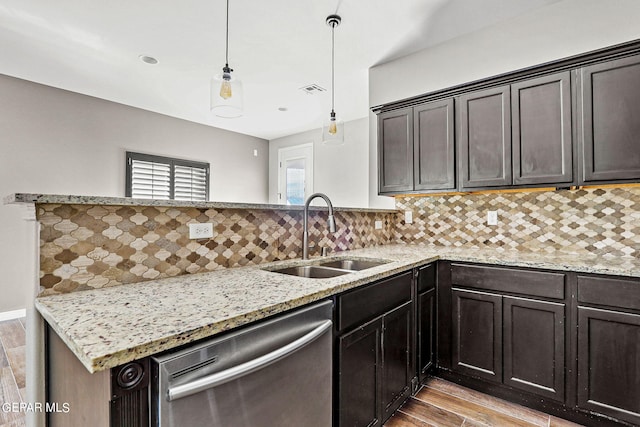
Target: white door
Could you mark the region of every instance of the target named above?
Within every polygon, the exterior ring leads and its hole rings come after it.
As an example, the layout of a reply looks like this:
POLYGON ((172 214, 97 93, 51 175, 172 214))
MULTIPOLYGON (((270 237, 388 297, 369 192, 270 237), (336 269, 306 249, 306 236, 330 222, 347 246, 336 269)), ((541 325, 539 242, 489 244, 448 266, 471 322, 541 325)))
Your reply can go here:
POLYGON ((309 143, 290 147, 282 148, 278 150, 279 171, 278 186, 278 203, 289 205, 300 205, 304 204, 307 197, 313 193, 313 144, 309 143))

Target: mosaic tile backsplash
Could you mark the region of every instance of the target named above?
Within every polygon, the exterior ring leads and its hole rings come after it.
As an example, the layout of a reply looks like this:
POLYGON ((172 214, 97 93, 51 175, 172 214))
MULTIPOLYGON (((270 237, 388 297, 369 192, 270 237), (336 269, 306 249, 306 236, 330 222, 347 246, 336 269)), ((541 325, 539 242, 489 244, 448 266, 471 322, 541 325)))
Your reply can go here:
MULTIPOLYGON (((205 272, 225 268, 264 263, 301 256, 303 211, 186 208, 182 207, 79 205, 67 204, 42 204, 37 206, 37 217, 41 224, 40 241, 40 275, 41 295, 46 295, 98 288, 193 273, 205 272), (188 236, 188 223, 209 222, 214 223, 214 235, 213 239, 191 240, 188 236)), ((312 211, 309 219, 310 241, 317 247, 327 246, 333 252, 385 244, 393 242, 396 217, 394 213, 341 211, 335 212, 337 231, 334 235, 326 229, 326 211, 312 211), (376 219, 383 222, 382 230, 373 230, 376 219)))
POLYGON ((434 196, 430 197, 405 197, 396 199, 396 208, 401 211, 411 210, 413 214, 413 224, 405 224, 403 220, 398 222, 395 229, 396 240, 410 243, 454 247, 484 248, 491 247, 511 248, 518 251, 537 252, 553 252, 559 250, 576 253, 588 252, 609 257, 638 257, 640 253, 640 188, 634 187, 552 191, 434 196), (498 226, 487 226, 487 214, 490 210, 498 212, 498 226))
MULTIPOLYGON (((79 291, 180 275, 301 257, 303 211, 145 206, 121 206, 47 203, 37 205, 37 215, 41 224, 40 275, 41 295, 79 291), (213 222, 215 238, 200 240, 188 239, 188 223, 213 222)), ((336 212, 337 234, 329 234, 326 228, 326 211, 310 211, 310 241, 318 247, 327 246, 333 252, 393 243, 405 243, 468 248, 510 248, 515 251, 589 253, 609 257, 638 257, 640 253, 640 188, 625 187, 558 191, 402 197, 395 199, 399 213, 343 211, 336 212), (486 220, 488 210, 498 211, 498 226, 487 226, 486 220), (403 212, 412 210, 414 223, 405 225, 403 212), (382 230, 375 230, 374 223, 378 220, 383 222, 382 230)))

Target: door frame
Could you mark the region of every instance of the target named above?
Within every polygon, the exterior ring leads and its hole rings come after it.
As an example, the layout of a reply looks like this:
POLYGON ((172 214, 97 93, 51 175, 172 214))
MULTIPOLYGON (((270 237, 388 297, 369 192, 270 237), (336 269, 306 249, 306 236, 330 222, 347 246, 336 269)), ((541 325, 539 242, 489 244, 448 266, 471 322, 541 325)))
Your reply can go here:
POLYGON ((309 173, 305 173, 305 199, 313 193, 314 183, 314 146, 313 142, 278 148, 278 182, 276 198, 277 196, 277 203, 284 203, 283 194, 287 191, 284 189, 285 181, 283 174, 283 160, 287 158, 286 154, 296 151, 296 150, 305 151, 304 155, 297 157, 289 157, 292 159, 299 158, 303 158, 307 159, 306 166, 307 164, 306 171, 309 173))

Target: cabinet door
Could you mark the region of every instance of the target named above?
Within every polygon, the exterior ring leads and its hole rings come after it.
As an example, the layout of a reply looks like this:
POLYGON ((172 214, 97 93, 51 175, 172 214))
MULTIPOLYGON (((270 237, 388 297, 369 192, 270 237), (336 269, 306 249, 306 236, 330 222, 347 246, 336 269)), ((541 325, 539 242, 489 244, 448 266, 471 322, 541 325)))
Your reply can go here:
POLYGON ((380 418, 381 404, 380 395, 382 378, 381 365, 381 345, 382 319, 381 317, 343 336, 338 338, 338 414, 339 426, 346 427, 356 427, 379 426, 383 423, 380 418))
POLYGON ((502 296, 488 293, 455 289, 453 291, 453 370, 466 374, 497 382, 502 382, 502 296))
POLYGON ((570 183, 573 179, 572 167, 573 163, 570 76, 569 71, 518 83, 511 86, 513 173, 514 184, 543 184, 570 183))
POLYGON ((459 97, 456 107, 458 114, 458 123, 459 173, 461 181, 461 188, 508 186, 512 184, 510 103, 509 86, 505 86, 472 93, 459 97))
POLYGON ((418 313, 417 317, 418 329, 417 357, 419 378, 421 382, 426 378, 429 371, 434 365, 435 361, 435 316, 436 312, 435 307, 435 301, 436 293, 434 288, 419 294, 417 299, 418 307, 418 313))
POLYGON ((640 57, 636 56, 581 68, 581 105, 583 109, 581 116, 583 177, 584 182, 619 180, 640 180, 640 143, 638 139, 640 132, 640 57))
POLYGON ((578 406, 583 409, 601 413, 640 426, 640 315, 598 309, 578 307, 578 406))
POLYGON ((454 123, 454 108, 453 99, 448 99, 414 107, 414 136, 414 190, 449 189, 455 189, 454 123))
POLYGON ((504 296, 503 300, 504 320, 503 335, 504 343, 504 384, 536 394, 563 402, 565 397, 565 304, 556 303, 504 296))
POLYGON ((411 393, 411 381, 414 377, 414 368, 412 363, 413 343, 413 328, 412 303, 408 302, 384 315, 383 322, 382 361, 383 370, 382 387, 383 421, 387 419, 404 401, 411 393))
POLYGON ((411 108, 382 113, 378 117, 378 140, 379 174, 379 193, 409 191, 413 190, 413 117, 411 108))

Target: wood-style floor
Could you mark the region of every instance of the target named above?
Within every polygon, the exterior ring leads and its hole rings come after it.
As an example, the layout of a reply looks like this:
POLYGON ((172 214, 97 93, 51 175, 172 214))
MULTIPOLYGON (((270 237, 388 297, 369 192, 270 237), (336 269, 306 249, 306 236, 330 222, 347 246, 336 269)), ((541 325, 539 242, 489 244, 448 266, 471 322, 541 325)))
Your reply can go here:
POLYGON ((25 418, 24 413, 20 412, 6 411, 6 403, 12 404, 25 401, 25 348, 26 340, 24 319, 0 322, 0 427, 25 427, 25 418))
POLYGON ((415 396, 411 398, 385 423, 384 427, 474 427, 478 426, 567 427, 577 427, 577 424, 478 392, 438 378, 431 378, 420 390, 415 396))

